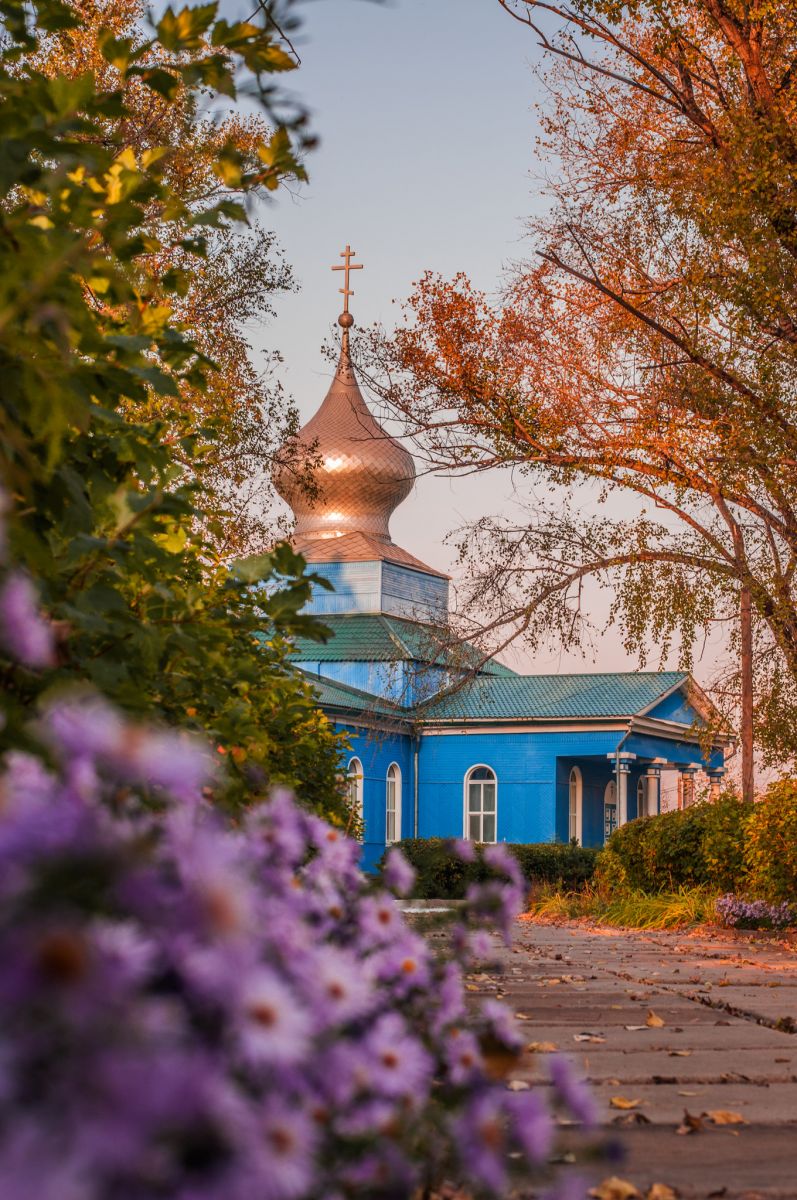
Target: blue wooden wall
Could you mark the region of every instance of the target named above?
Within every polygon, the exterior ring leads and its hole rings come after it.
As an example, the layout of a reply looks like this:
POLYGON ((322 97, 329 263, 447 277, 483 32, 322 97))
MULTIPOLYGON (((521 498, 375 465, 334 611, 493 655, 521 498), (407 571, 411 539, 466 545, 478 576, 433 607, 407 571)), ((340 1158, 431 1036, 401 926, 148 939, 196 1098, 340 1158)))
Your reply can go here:
POLYGON ((311 571, 327 579, 335 587, 332 593, 320 587, 315 588, 311 599, 303 611, 317 615, 349 613, 380 613, 412 619, 442 623, 447 622, 449 584, 447 579, 388 562, 376 560, 364 562, 335 562, 310 564, 311 571))
POLYGON ((363 766, 363 802, 365 830, 362 865, 367 870, 373 870, 385 849, 386 811, 386 785, 388 768, 395 762, 400 767, 402 790, 402 810, 401 829, 402 837, 413 837, 414 798, 412 738, 407 734, 368 731, 354 725, 337 724, 335 728, 347 734, 352 748, 344 757, 344 768, 353 756, 359 758, 363 766))
POLYGON ((497 836, 499 841, 518 842, 546 842, 567 839, 567 797, 560 811, 557 759, 597 755, 608 775, 610 767, 604 755, 615 749, 619 736, 617 732, 586 731, 570 733, 500 733, 484 730, 479 732, 436 736, 425 733, 421 738, 419 758, 420 798, 420 836, 463 836, 464 778, 471 766, 482 764, 490 766, 497 776, 497 836))
POLYGON ((694 725, 702 727, 706 724, 688 701, 683 690, 679 689, 663 699, 646 715, 651 718, 673 721, 690 727, 694 725))

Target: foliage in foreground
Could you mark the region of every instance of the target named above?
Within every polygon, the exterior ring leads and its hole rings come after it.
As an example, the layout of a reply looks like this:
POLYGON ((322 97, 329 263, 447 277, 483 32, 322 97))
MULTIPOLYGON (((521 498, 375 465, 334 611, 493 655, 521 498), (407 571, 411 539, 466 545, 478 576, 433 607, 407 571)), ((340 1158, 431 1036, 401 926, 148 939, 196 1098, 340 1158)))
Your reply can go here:
POLYGON ((589 885, 582 890, 567 892, 557 889, 549 889, 538 898, 532 900, 529 909, 530 917, 545 920, 563 920, 588 918, 602 925, 653 930, 674 929, 711 921, 715 916, 716 894, 703 887, 683 888, 673 892, 650 893, 634 889, 612 891, 600 886, 589 885))
MULTIPOLYGON (((417 873, 412 895, 417 898, 461 899, 465 896, 470 885, 484 881, 490 875, 489 847, 441 838, 405 839, 398 845, 417 873)), ((579 888, 591 878, 599 851, 567 844, 543 843, 539 844, 502 844, 502 848, 511 854, 517 863, 527 886, 546 883, 559 885, 566 889, 579 888)))
MULTIPOLYGON (((40 753, 10 750, 0 762, 0 1062, 0 1169, 5 1195, 50 1200, 149 1200, 177 1196, 201 1200, 306 1200, 320 1196, 387 1198, 430 1189, 447 1177, 465 1179, 479 1195, 504 1196, 513 1170, 543 1174, 556 1139, 553 1113, 537 1093, 514 1093, 502 1084, 524 1043, 509 1011, 491 999, 467 1013, 461 967, 483 955, 494 924, 506 934, 524 896, 516 860, 496 846, 488 853, 493 878, 474 888, 451 938, 461 962, 435 958, 428 943, 403 922, 395 897, 411 886, 413 871, 395 849, 387 859, 379 891, 357 868, 361 847, 279 791, 232 829, 202 799, 214 769, 214 755, 184 733, 132 724, 100 697, 83 691, 48 702, 30 736, 40 753), (162 798, 163 812, 142 803, 142 792, 162 798)), ((7 606, 0 610, 0 633, 30 667, 50 650, 52 630, 36 609, 33 588, 17 590, 10 637, 7 606)), ((590 1096, 561 1059, 552 1065, 553 1092, 569 1116, 589 1124, 595 1117, 590 1096)))
MULTIPOLYGON (((16 561, 36 582, 58 637, 50 655, 33 672, 8 660, 0 662, 5 710, 0 749, 17 744, 39 702, 70 683, 89 683, 130 713, 205 733, 230 766, 225 804, 236 806, 276 782, 295 786, 302 800, 344 823, 349 813, 337 789, 339 741, 317 709, 310 690, 287 665, 285 637, 296 631, 319 637, 320 627, 299 613, 312 586, 302 561, 285 548, 228 570, 214 547, 213 499, 186 481, 186 469, 214 456, 214 429, 197 422, 182 398, 207 392, 212 365, 178 319, 194 273, 205 269, 213 239, 231 239, 246 213, 228 192, 276 187, 287 175, 302 173, 277 110, 284 99, 272 78, 295 65, 271 24, 231 23, 218 16, 216 4, 164 12, 150 37, 118 38, 112 29, 94 32, 104 69, 59 71, 51 60, 40 70, 37 54, 80 21, 74 6, 46 0, 29 5, 3 0, 0 51, 0 369, 2 380, 0 469, 8 505, 8 538, 16 561), (245 157, 235 143, 221 138, 203 169, 223 185, 210 203, 194 205, 176 179, 175 144, 139 145, 131 104, 151 97, 161 125, 180 124, 186 111, 214 93, 232 97, 243 89, 255 93, 276 129, 270 142, 256 140, 245 157), (152 268, 159 255, 171 264, 162 274, 152 268)), ((11 606, 27 576, 19 575, 2 601, 11 606)))

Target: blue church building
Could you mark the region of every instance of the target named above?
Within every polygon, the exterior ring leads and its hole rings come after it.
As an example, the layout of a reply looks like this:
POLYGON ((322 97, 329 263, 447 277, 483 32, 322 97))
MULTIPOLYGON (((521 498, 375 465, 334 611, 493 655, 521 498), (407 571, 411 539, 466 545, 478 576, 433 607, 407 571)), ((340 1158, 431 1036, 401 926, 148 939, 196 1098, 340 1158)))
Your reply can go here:
POLYGON ((364 824, 364 864, 372 867, 390 843, 409 837, 463 837, 480 842, 577 842, 599 847, 617 824, 660 810, 663 772, 679 772, 678 796, 688 804, 698 772, 707 775, 713 793, 719 791, 728 739, 705 734, 715 724, 713 707, 689 674, 680 671, 522 675, 455 638, 449 626, 449 578, 391 541, 388 519, 414 486, 415 472, 412 455, 381 428, 364 402, 350 358, 349 335, 352 319, 347 310, 341 314, 342 346, 336 373, 321 407, 297 436, 319 462, 312 496, 284 466, 275 474, 274 484, 296 514, 294 546, 333 589, 317 589, 309 607, 332 632, 325 644, 298 640, 293 661, 312 680, 321 707, 352 747, 341 766, 364 824))

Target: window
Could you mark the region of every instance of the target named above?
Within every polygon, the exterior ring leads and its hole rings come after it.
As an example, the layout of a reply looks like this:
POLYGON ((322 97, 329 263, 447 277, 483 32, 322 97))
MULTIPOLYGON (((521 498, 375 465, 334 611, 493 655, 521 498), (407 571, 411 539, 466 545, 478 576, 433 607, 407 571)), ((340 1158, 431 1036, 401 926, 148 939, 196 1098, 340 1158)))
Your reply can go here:
POLYGON ((363 789, 363 768, 359 759, 354 758, 348 763, 347 774, 347 785, 348 799, 353 812, 362 822, 364 818, 363 789))
POLYGON ((637 786, 637 817, 648 816, 647 807, 647 790, 645 776, 640 776, 637 786))
POLYGON ((574 838, 580 845, 582 840, 582 776, 579 767, 572 767, 569 778, 569 823, 568 838, 571 842, 574 838))
POLYGON ((617 818, 616 783, 613 779, 607 783, 604 795, 604 842, 608 840, 611 835, 617 827, 617 818))
POLYGON ((465 792, 466 800, 465 823, 465 837, 471 841, 488 843, 497 841, 497 814, 496 793, 497 789, 496 776, 490 768, 485 766, 476 766, 467 773, 465 792))
POLYGON ((392 843, 401 840, 401 771, 397 764, 393 763, 388 769, 386 783, 386 843, 392 843))

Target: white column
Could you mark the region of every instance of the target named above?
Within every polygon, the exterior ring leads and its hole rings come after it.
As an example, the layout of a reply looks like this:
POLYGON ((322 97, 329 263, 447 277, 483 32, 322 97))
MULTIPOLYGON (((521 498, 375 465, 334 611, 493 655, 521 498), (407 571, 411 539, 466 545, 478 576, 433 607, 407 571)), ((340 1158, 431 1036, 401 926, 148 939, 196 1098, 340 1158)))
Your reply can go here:
POLYGON ((617 786, 618 826, 624 825, 628 820, 628 799, 627 792, 629 769, 628 763, 621 759, 618 765, 617 786))

